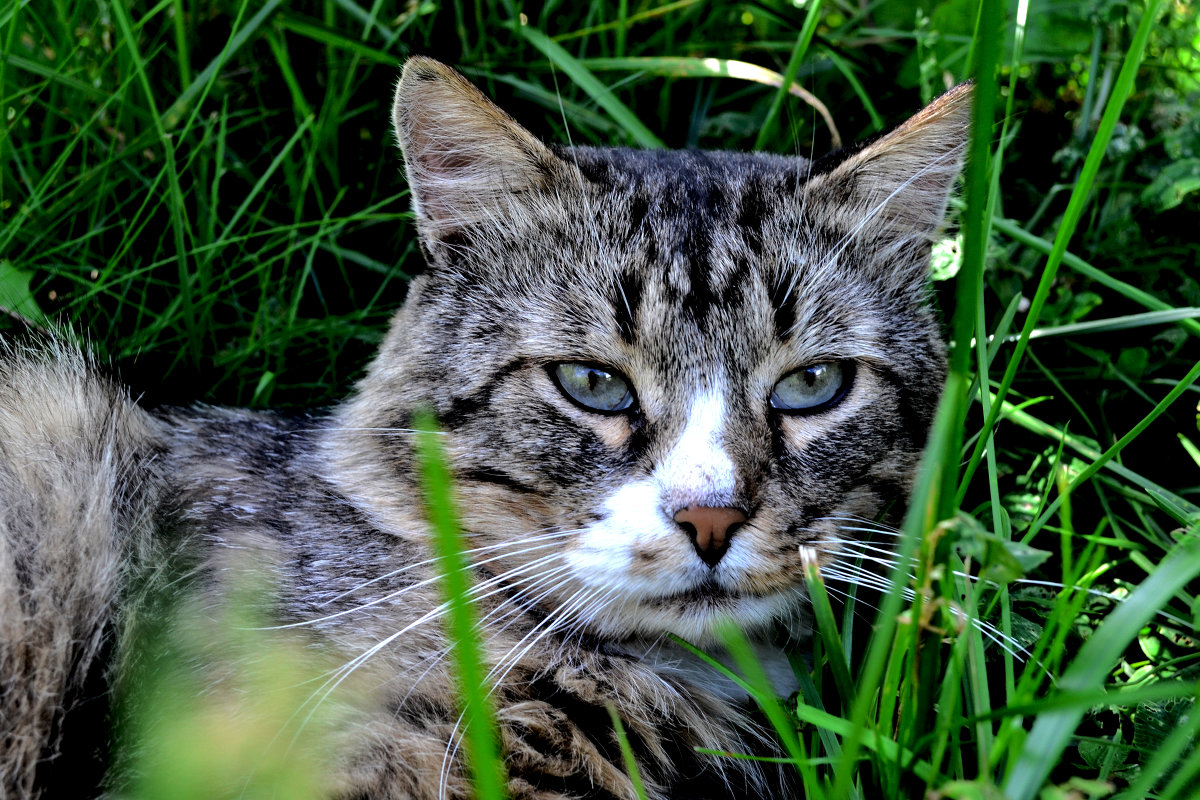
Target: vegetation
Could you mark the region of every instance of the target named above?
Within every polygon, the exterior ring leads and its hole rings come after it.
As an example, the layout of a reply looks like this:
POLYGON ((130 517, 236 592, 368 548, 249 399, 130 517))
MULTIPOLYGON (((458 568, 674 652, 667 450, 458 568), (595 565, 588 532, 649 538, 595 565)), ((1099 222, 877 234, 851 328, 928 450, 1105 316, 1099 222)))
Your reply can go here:
MULTIPOLYGON (((987 0, 764 0, 760 2, 411 0, 401 7, 353 0, 165 0, 149 3, 7 0, 0 10, 0 330, 70 323, 151 404, 194 402, 305 408, 343 397, 371 354, 421 261, 387 117, 390 93, 404 56, 425 52, 457 65, 539 136, 562 142, 757 149, 809 155, 880 132, 953 83, 975 77, 978 107, 957 238, 936 252, 935 287, 951 342, 952 372, 911 511, 886 560, 897 589, 874 599, 856 595, 859 571, 809 576, 818 628, 810 660, 795 658, 802 693, 776 706, 747 658, 732 665, 763 700, 814 798, 1191 798, 1200 769, 1196 574, 1200 574, 1200 309, 1200 190, 1200 9, 1193 0, 1062 0, 1041 4, 987 0)), ((148 756, 145 797, 165 797, 153 771, 183 768, 148 756)), ((233 780, 202 796, 239 796, 250 784, 233 780)))

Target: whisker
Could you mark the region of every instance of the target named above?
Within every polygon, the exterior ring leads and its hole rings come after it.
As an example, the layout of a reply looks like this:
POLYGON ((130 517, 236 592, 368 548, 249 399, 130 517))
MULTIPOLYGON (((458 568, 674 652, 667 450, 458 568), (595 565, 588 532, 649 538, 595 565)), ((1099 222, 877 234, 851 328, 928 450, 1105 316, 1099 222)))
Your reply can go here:
MULTIPOLYGON (((542 531, 548 530, 554 526, 530 532, 537 535, 528 536, 495 544, 465 549, 460 552, 465 556, 497 550, 519 545, 548 539, 561 538, 578 533, 580 529, 573 529, 544 533, 542 531)), ((435 556, 410 564, 375 577, 342 592, 322 602, 318 607, 323 607, 379 581, 389 579, 405 572, 439 562, 440 558, 435 556)))
MULTIPOLYGON (((297 622, 259 628, 254 630, 277 630, 301 627, 322 623, 394 600, 413 590, 427 586, 440 580, 442 575, 438 574, 403 587, 361 604, 324 616, 297 622)), ((528 552, 554 546, 556 542, 549 542, 514 553, 503 553, 478 562, 472 562, 468 566, 473 568, 528 552)), ((539 563, 539 558, 513 569, 523 569, 534 563, 539 563)), ((556 552, 544 558, 562 557, 560 552, 556 552)))
POLYGON ((884 532, 898 534, 903 533, 900 529, 877 521, 854 515, 840 516, 830 516, 818 517, 814 520, 821 521, 850 522, 859 525, 874 526, 863 530, 870 530, 874 532, 884 532))
MULTIPOLYGON (((402 705, 409 698, 426 675, 443 661, 454 648, 452 644, 437 651, 428 658, 429 663, 425 670, 412 682, 409 689, 397 704, 402 705)), ((504 610, 504 615, 500 619, 509 616, 513 616, 528 609, 506 600, 478 621, 475 626, 475 630, 480 631, 484 630, 486 621, 499 611, 504 610)), ((547 573, 543 573, 527 578, 505 587, 509 588, 525 581, 533 581, 532 589, 549 582, 558 574, 569 569, 569 565, 562 565, 547 573)), ((485 644, 495 640, 511 623, 498 630, 492 629, 487 638, 485 644)), ((565 585, 566 581, 560 580, 555 586, 565 585)))

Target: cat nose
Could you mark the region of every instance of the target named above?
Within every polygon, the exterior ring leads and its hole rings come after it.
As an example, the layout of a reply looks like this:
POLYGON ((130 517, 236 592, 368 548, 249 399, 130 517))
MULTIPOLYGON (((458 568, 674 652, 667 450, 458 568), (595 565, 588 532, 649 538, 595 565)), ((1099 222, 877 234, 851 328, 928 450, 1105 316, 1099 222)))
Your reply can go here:
POLYGON ((728 542, 735 530, 748 520, 746 514, 739 509, 731 507, 708 507, 692 505, 677 512, 674 516, 676 523, 689 535, 700 558, 711 567, 715 567, 728 549, 728 542))

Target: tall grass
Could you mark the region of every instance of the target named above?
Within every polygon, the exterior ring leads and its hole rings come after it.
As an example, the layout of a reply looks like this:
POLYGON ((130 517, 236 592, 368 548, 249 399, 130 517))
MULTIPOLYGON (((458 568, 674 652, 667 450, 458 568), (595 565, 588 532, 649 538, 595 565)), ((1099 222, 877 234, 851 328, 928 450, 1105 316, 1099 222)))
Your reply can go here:
MULTIPOLYGON (((1200 656, 1194 640, 1200 525, 1200 432, 1197 427, 1200 260, 1192 227, 1200 208, 1193 171, 1200 162, 1200 38, 1194 3, 1073 4, 765 2, 410 2, 400 8, 349 1, 93 4, 9 2, 0 13, 0 304, 8 330, 69 322, 152 404, 196 401, 303 408, 336 400, 360 372, 421 262, 387 119, 390 90, 405 55, 427 52, 457 65, 538 134, 558 142, 761 149, 809 155, 896 124, 948 84, 974 77, 978 96, 960 218, 961 252, 941 251, 935 294, 948 321, 952 371, 904 529, 883 543, 894 590, 878 595, 815 571, 808 576, 817 630, 807 656, 794 658, 800 694, 774 699, 734 631, 727 640, 735 675, 762 704, 813 797, 1190 797, 1199 766, 1194 705, 1200 656)), ((171 702, 147 699, 152 715, 171 702)))

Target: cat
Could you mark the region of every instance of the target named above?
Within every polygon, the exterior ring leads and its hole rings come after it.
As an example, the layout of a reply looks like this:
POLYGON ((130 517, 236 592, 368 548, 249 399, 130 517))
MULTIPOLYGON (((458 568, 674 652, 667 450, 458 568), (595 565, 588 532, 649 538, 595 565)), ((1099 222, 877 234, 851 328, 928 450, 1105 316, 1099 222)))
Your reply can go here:
POLYGON ((63 738, 104 736, 73 727, 83 700, 121 680, 132 659, 129 633, 155 594, 189 595, 206 613, 226 605, 246 573, 266 573, 272 622, 334 659, 367 695, 340 723, 322 770, 329 798, 461 798, 473 795, 461 748, 458 704, 412 433, 416 414, 432 411, 453 477, 511 798, 635 798, 607 710, 616 708, 651 798, 789 796, 792 769, 698 753, 695 748, 780 755, 750 710, 745 692, 665 636, 715 649, 718 622, 732 619, 754 642, 778 692, 790 692, 795 678, 775 642, 809 636, 802 563, 837 564, 841 521, 895 519, 903 510, 946 370, 939 324, 928 302, 928 260, 961 165, 970 113, 970 87, 954 88, 889 134, 816 160, 767 154, 546 146, 451 68, 418 56, 403 67, 392 110, 428 271, 414 280, 378 355, 350 399, 327 414, 297 417, 211 407, 145 411, 76 348, 60 342, 4 345, 0 375, 0 793, 17 799, 53 795, 63 738))

